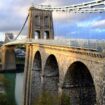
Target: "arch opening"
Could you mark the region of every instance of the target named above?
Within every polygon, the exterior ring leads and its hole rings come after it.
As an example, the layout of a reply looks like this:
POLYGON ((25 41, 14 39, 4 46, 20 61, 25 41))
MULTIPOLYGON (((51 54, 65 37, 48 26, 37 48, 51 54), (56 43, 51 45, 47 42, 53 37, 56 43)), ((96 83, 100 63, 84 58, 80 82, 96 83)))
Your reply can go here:
POLYGON ((41 93, 41 74, 42 68, 41 64, 42 66, 41 60, 41 56, 39 51, 37 51, 34 58, 33 66, 32 73, 32 77, 31 90, 31 102, 33 103, 37 102, 36 101, 39 97, 41 93))
POLYGON ((44 82, 44 86, 43 87, 45 92, 47 92, 51 95, 55 95, 55 98, 58 94, 58 90, 59 76, 59 70, 57 61, 54 55, 50 55, 47 60, 45 65, 44 72, 44 77, 43 78, 44 82))
POLYGON ((49 31, 45 31, 44 34, 44 39, 49 39, 49 31))
POLYGON ((61 105, 95 105, 96 103, 96 93, 94 83, 91 75, 88 69, 83 63, 79 62, 74 62, 69 68, 65 76, 64 83, 63 82, 63 86, 62 90, 63 88, 62 96, 61 105), (66 98, 66 102, 65 100, 66 98))
POLYGON ((40 39, 40 31, 35 31, 34 35, 35 39, 40 39))

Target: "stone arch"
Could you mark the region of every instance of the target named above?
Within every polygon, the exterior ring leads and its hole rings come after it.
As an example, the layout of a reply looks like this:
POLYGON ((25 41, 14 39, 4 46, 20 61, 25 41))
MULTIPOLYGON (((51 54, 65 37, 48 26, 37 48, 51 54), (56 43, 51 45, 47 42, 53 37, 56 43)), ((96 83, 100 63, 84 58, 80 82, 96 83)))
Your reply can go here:
POLYGON ((42 68, 42 64, 41 55, 39 51, 38 50, 35 54, 34 59, 32 72, 31 75, 32 73, 31 82, 31 102, 34 103, 39 97, 41 93, 41 76, 42 68))
POLYGON ((44 69, 43 84, 43 89, 44 91, 49 93, 50 94, 56 96, 54 97, 58 96, 58 90, 59 76, 59 69, 57 60, 55 56, 51 54, 51 56, 50 54, 46 61, 44 69))
POLYGON ((35 31, 34 34, 35 39, 40 39, 40 31, 35 31))
POLYGON ((44 34, 44 39, 49 39, 49 31, 45 31, 44 34))
POLYGON ((70 105, 68 104, 73 105, 95 105, 96 103, 96 94, 94 82, 90 72, 89 71, 89 70, 84 63, 80 62, 81 61, 77 61, 73 63, 72 63, 68 69, 64 79, 62 90, 62 94, 61 105, 70 105))

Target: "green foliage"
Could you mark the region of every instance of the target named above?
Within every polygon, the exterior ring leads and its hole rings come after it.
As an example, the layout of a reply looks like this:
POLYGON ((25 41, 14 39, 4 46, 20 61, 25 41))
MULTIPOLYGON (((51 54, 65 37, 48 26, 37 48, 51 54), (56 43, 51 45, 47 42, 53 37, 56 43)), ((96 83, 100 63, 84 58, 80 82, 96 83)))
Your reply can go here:
POLYGON ((51 94, 47 92, 45 92, 37 99, 35 99, 35 101, 33 105, 58 105, 58 97, 51 94))
POLYGON ((24 64, 25 62, 25 58, 16 58, 16 64, 24 64))
POLYGON ((61 98, 61 105, 70 105, 70 96, 66 95, 68 94, 63 94, 61 98))
MULTIPOLYGON (((10 105, 9 102, 8 97, 7 99, 7 94, 5 93, 0 93, 0 105, 10 105)), ((5 90, 9 85, 9 81, 6 79, 5 78, 3 75, 0 75, 0 83, 4 86, 1 88, 4 88, 4 92, 5 90)))
POLYGON ((7 96, 7 94, 1 94, 0 92, 0 105, 17 105, 15 104, 11 104, 7 96))
POLYGON ((10 105, 9 101, 6 94, 0 94, 0 105, 10 105))
MULTIPOLYGON (((8 80, 4 74, 0 74, 0 82, 2 86, 3 89, 4 87, 4 93, 0 93, 0 105, 16 105, 15 103, 14 96, 13 90, 14 92, 14 90, 11 85, 12 85, 9 78, 8 80)), ((10 77, 12 78, 12 76, 10 77)), ((13 80, 14 79, 12 79, 12 80, 13 80)))
POLYGON ((70 96, 68 96, 68 95, 63 93, 63 95, 58 97, 59 96, 57 96, 53 94, 47 93, 49 92, 44 92, 39 98, 35 99, 33 104, 31 105, 71 105, 70 100, 70 96))
POLYGON ((4 86, 4 88, 7 88, 9 85, 10 81, 6 79, 3 75, 0 75, 0 82, 2 82, 4 86))

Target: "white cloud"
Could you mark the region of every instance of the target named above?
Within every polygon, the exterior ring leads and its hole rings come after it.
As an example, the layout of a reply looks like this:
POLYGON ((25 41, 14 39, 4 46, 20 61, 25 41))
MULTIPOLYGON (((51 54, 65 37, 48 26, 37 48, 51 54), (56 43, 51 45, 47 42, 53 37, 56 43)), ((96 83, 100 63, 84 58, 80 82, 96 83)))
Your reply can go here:
POLYGON ((62 21, 66 22, 67 20, 67 22, 71 20, 72 19, 74 19, 72 18, 76 15, 75 14, 71 14, 59 12, 53 12, 53 16, 54 20, 61 21, 62 21))
POLYGON ((4 41, 5 37, 6 36, 2 33, 0 33, 0 41, 4 41))
MULTIPOLYGON (((17 33, 18 29, 19 31, 21 27, 24 22, 26 16, 28 12, 28 8, 29 8, 32 2, 33 1, 35 5, 40 4, 50 4, 56 6, 60 5, 60 6, 64 5, 68 5, 76 3, 76 4, 82 2, 89 1, 91 0, 32 0, 32 1, 30 0, 0 0, 0 32, 5 32, 6 30, 6 32, 10 31, 15 32, 17 33)), ((100 18, 102 17, 101 15, 97 14, 94 15, 90 14, 74 14, 62 13, 64 12, 60 13, 54 12, 53 14, 54 18, 54 22, 56 22, 58 26, 57 27, 59 26, 60 27, 59 29, 61 32, 62 27, 65 28, 64 31, 68 29, 70 34, 70 30, 72 32, 76 31, 74 30, 76 29, 72 30, 72 27, 73 29, 72 25, 77 27, 78 26, 78 28, 82 27, 87 28, 85 27, 90 27, 94 28, 98 27, 100 28, 105 27, 105 20, 103 20, 100 18), (97 17, 101 17, 99 18, 95 20, 93 19, 97 17), (76 25, 77 23, 77 26, 76 25)), ((105 15, 102 16, 104 17, 105 17, 105 15)), ((27 30, 26 28, 25 30, 27 30)), ((58 30, 57 28, 56 30, 58 30)))
POLYGON ((101 20, 94 22, 92 25, 92 27, 97 28, 105 28, 105 20, 101 20))
POLYGON ((56 0, 57 1, 53 0, 42 0, 45 1, 40 4, 45 5, 51 5, 55 6, 60 4, 60 2, 56 0))
POLYGON ((98 33, 102 33, 105 32, 105 29, 94 29, 94 31, 98 33))
MULTIPOLYGON (((97 26, 98 24, 99 26, 98 22, 99 24, 99 20, 103 17, 96 15, 96 18, 93 14, 93 17, 91 14, 90 19, 88 15, 85 15, 86 20, 85 21, 83 20, 76 23, 77 25, 77 27, 84 28, 92 28, 97 26), (87 17, 88 17, 88 18, 87 19, 87 17)), ((100 23, 100 25, 101 25, 101 24, 100 23)))
POLYGON ((0 2, 0 9, 2 9, 3 5, 1 1, 0 2))
POLYGON ((91 26, 92 22, 90 21, 84 21, 86 22, 81 22, 77 23, 77 27, 80 27, 85 28, 91 26))

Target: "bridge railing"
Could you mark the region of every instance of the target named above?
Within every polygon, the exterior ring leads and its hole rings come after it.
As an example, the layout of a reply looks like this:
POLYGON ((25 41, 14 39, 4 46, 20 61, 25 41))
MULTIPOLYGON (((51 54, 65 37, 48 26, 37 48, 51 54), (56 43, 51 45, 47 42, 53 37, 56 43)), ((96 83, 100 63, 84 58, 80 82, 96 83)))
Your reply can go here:
POLYGON ((93 40, 79 39, 56 39, 52 40, 40 39, 21 39, 23 40, 19 40, 9 41, 11 42, 4 44, 6 45, 10 45, 25 44, 42 44, 49 45, 62 46, 69 47, 78 48, 87 49, 101 51, 99 52, 105 51, 105 40, 93 40))

